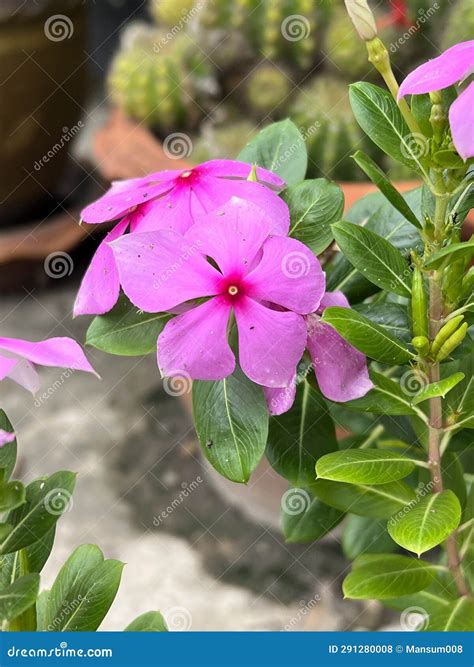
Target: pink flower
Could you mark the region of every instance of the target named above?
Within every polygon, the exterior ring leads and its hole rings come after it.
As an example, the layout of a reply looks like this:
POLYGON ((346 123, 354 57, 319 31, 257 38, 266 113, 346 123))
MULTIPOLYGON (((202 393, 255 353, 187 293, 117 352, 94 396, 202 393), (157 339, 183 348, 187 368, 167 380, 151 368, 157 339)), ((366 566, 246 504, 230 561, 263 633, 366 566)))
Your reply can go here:
MULTIPOLYGON (((441 90, 461 81, 474 72, 474 39, 453 46, 437 57, 421 65, 407 76, 400 86, 399 99, 408 94, 421 94, 441 90)), ((474 82, 471 82, 467 87, 450 106, 449 118, 453 142, 459 155, 465 160, 474 156, 474 82)))
POLYGON ((123 291, 137 307, 148 312, 169 311, 179 306, 182 312, 167 323, 158 340, 158 363, 163 375, 168 376, 187 374, 191 379, 216 380, 227 377, 235 369, 235 358, 228 341, 229 317, 234 314, 238 331, 240 367, 253 382, 270 387, 285 387, 292 381, 296 365, 304 352, 307 335, 303 316, 316 310, 324 293, 325 277, 317 259, 305 245, 294 239, 272 235, 274 224, 269 214, 251 202, 235 198, 211 214, 197 213, 196 223, 185 236, 175 231, 163 230, 125 236, 112 243, 123 291), (207 299, 198 305, 185 302, 203 298, 207 299))
POLYGON ((74 315, 89 314, 102 314, 109 311, 115 304, 119 296, 120 286, 116 265, 109 243, 123 235, 129 227, 132 233, 154 231, 158 229, 168 229, 184 234, 194 222, 196 215, 212 210, 222 205, 234 195, 253 202, 268 211, 273 220, 273 230, 275 234, 286 235, 290 225, 289 211, 286 203, 275 194, 285 186, 284 181, 273 173, 257 167, 257 177, 260 182, 247 181, 252 165, 230 160, 212 160, 191 169, 156 172, 145 177, 113 183, 109 191, 95 202, 85 208, 81 215, 82 219, 90 224, 106 222, 125 216, 109 234, 99 247, 83 279, 74 307, 74 315))
POLYGON ((35 365, 39 365, 65 368, 93 373, 97 375, 85 356, 80 346, 72 339, 65 337, 59 337, 39 342, 30 342, 24 340, 0 337, 0 381, 6 378, 10 378, 34 394, 39 388, 40 384, 39 377, 35 369, 35 365))
MULTIPOLYGON (((345 402, 364 396, 373 386, 368 374, 366 357, 342 338, 338 332, 329 325, 321 321, 320 316, 326 308, 335 306, 350 307, 349 303, 342 292, 329 292, 324 295, 316 312, 306 317, 307 335, 307 347, 312 361, 312 365, 322 394, 328 399, 338 402, 345 402)), ((289 387, 282 389, 264 389, 270 414, 276 415, 284 413, 291 408, 295 398, 298 377, 295 375, 289 387)))
POLYGON ((0 447, 12 442, 15 440, 15 435, 14 433, 10 433, 2 429, 0 429, 0 447))

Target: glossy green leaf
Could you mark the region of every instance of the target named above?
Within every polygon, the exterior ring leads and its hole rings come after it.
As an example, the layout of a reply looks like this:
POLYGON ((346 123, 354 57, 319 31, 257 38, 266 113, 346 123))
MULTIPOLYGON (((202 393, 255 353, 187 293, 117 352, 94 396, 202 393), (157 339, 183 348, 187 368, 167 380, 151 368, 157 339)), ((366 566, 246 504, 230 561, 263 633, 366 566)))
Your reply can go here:
POLYGON ((328 506, 312 495, 307 490, 300 488, 291 488, 282 496, 281 509, 281 521, 283 533, 287 542, 294 543, 302 543, 316 541, 331 531, 344 518, 344 513, 333 507, 328 506))
MULTIPOLYGON (((16 464, 17 450, 17 441, 15 440, 0 447, 0 468, 5 470, 4 480, 6 481, 10 478, 16 464)), ((5 412, 0 409, 0 430, 4 430, 8 433, 13 433, 14 429, 5 412)))
POLYGON ((364 517, 355 515, 349 515, 345 521, 344 529, 342 537, 342 545, 345 556, 352 560, 365 553, 387 553, 394 550, 398 547, 393 541, 388 533, 386 526, 386 522, 381 522, 368 517, 364 517))
POLYGON ((5 469, 0 469, 0 512, 11 510, 21 505, 25 502, 25 496, 26 494, 24 485, 20 482, 16 481, 10 481, 12 482, 5 481, 5 469))
POLYGON ((399 480, 409 475, 415 468, 414 461, 398 453, 369 449, 349 449, 328 454, 321 457, 316 464, 317 477, 338 482, 347 482, 353 484, 366 484, 377 485, 399 480))
POLYGON ((332 229, 337 243, 346 257, 364 276, 379 288, 407 297, 411 296, 411 272, 407 261, 397 249, 382 237, 375 233, 360 226, 347 222, 342 221, 332 225, 332 229))
POLYGON ((362 315, 373 322, 380 325, 395 337, 406 343, 411 341, 412 337, 407 308, 399 304, 393 303, 363 303, 361 304, 356 304, 353 308, 362 315))
POLYGON ((412 489, 405 483, 401 481, 396 481, 384 484, 370 485, 352 484, 319 479, 311 485, 311 492, 325 503, 342 511, 378 519, 389 518, 398 511, 402 510, 406 505, 414 501, 416 497, 412 489))
POLYGON ((431 398, 441 396, 444 398, 454 387, 464 380, 465 376, 464 373, 459 372, 452 375, 437 382, 430 384, 423 388, 413 397, 412 402, 415 405, 423 402, 431 398))
POLYGON ((331 228, 331 224, 341 219, 344 206, 344 195, 337 185, 323 178, 311 180, 306 180, 286 188, 283 197, 288 205, 291 217, 290 236, 297 239, 309 247, 317 255, 326 249, 333 240, 334 236, 331 228))
POLYGON ((145 313, 139 310, 124 297, 121 297, 115 307, 107 314, 95 317, 87 331, 86 344, 111 354, 123 356, 138 356, 156 352, 157 338, 171 316, 167 313, 145 313))
POLYGON ((164 632, 168 631, 165 621, 161 613, 157 611, 149 611, 139 616, 124 629, 125 632, 164 632))
POLYGON ((413 405, 413 396, 412 392, 403 390, 407 382, 414 382, 415 389, 422 385, 423 380, 419 384, 413 372, 409 371, 408 375, 402 376, 403 385, 396 381, 370 369, 370 378, 374 384, 374 388, 361 398, 350 401, 344 404, 346 408, 371 413, 389 415, 411 415, 423 418, 423 414, 413 405))
POLYGON ((423 228, 418 219, 403 197, 393 185, 381 168, 375 163, 373 159, 362 151, 358 150, 352 157, 370 179, 379 189, 390 203, 413 225, 419 229, 423 228))
POLYGON ((124 564, 116 560, 105 560, 100 549, 94 545, 82 545, 73 552, 61 569, 50 591, 45 617, 46 631, 95 631, 103 620, 115 598, 119 585, 124 564))
POLYGON ((338 449, 334 424, 331 418, 327 404, 318 391, 311 386, 309 382, 305 381, 298 386, 295 402, 291 410, 277 417, 271 419, 266 453, 269 461, 273 468, 293 485, 297 487, 306 485, 314 481, 315 476, 314 469, 316 461, 322 455, 338 449))
POLYGON ((21 552, 17 551, 8 554, 0 555, 0 588, 4 587, 20 577, 21 576, 20 557, 20 552, 26 564, 28 573, 40 573, 42 570, 51 552, 54 541, 56 526, 54 526, 36 542, 24 548, 21 552))
POLYGON ((461 597, 456 601, 451 603, 444 609, 430 615, 428 624, 425 630, 430 631, 437 631, 448 632, 461 631, 470 632, 474 631, 474 600, 465 597, 461 597))
POLYGON ((395 101, 390 93, 376 85, 364 82, 359 82, 349 85, 349 95, 352 109, 358 123, 364 131, 374 143, 392 158, 414 169, 424 171, 420 156, 426 155, 428 150, 427 140, 420 135, 419 139, 411 133, 395 101))
POLYGON ((381 362, 394 365, 407 363, 414 357, 413 353, 406 347, 404 343, 396 338, 381 326, 374 323, 352 309, 337 307, 332 307, 325 310, 322 317, 323 321, 334 327, 345 339, 362 352, 371 358, 381 362))
POLYGON ((68 471, 59 471, 47 478, 35 480, 26 489, 26 502, 8 514, 7 521, 13 524, 14 528, 3 541, 0 546, 0 554, 9 553, 31 545, 36 542, 54 526, 62 514, 70 508, 72 494, 75 483, 75 474, 68 471))
POLYGON ((38 574, 27 574, 0 591, 0 622, 6 621, 10 621, 20 615, 34 603, 38 594, 40 579, 38 574))
POLYGON ((388 599, 417 592, 429 586, 432 581, 437 568, 429 563, 405 556, 389 554, 382 555, 366 555, 361 557, 354 562, 353 569, 343 582, 344 597, 355 599, 388 599))
POLYGON ((255 164, 274 172, 286 181, 288 185, 298 183, 304 179, 307 167, 307 156, 304 139, 300 131, 292 121, 287 119, 270 125, 262 130, 246 145, 237 158, 240 161, 255 164))
POLYGON ((268 411, 262 389, 247 378, 239 368, 234 373, 223 380, 211 382, 205 381, 197 381, 193 383, 193 411, 196 430, 205 456, 218 472, 232 481, 245 483, 263 456, 268 436, 268 411))
POLYGON ((425 268, 430 269, 435 269, 440 267, 446 261, 452 262, 461 258, 467 261, 474 257, 474 238, 471 238, 471 240, 460 243, 453 243, 432 254, 425 262, 425 268))
POLYGON ((461 508, 458 498, 450 489, 440 493, 430 494, 408 508, 408 512, 393 516, 388 523, 388 530, 393 540, 402 547, 417 554, 418 556, 443 542, 458 526, 461 518, 461 508))

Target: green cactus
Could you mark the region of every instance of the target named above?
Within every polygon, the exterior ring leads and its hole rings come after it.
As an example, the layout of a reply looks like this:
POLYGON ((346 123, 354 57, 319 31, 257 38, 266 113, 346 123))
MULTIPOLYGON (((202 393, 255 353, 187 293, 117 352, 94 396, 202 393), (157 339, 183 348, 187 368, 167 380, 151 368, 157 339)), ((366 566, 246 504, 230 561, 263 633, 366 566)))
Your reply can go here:
POLYGON ((202 127, 200 135, 193 141, 192 160, 197 163, 217 158, 226 159, 235 159, 243 148, 256 134, 259 128, 254 124, 247 120, 237 120, 233 121, 228 121, 215 127, 211 124, 207 124, 202 127))
POLYGON ((358 147, 367 151, 368 145, 365 136, 355 120, 348 100, 348 84, 330 77, 322 76, 312 81, 301 90, 290 110, 289 115, 301 130, 305 139, 308 151, 308 177, 326 177, 343 181, 364 180, 365 176, 350 156, 358 147))
POLYGON ((472 0, 459 0, 450 10, 442 39, 441 45, 443 50, 448 48, 459 42, 471 40, 474 33, 474 5, 472 0))
POLYGON ((180 27, 182 23, 187 22, 191 17, 193 8, 195 4, 195 0, 151 0, 150 7, 151 15, 159 26, 172 27, 180 27))
POLYGON ((288 103, 287 99, 292 88, 291 80, 282 69, 270 63, 263 63, 252 72, 246 81, 246 95, 249 107, 252 113, 259 118, 266 117, 278 118, 282 115, 288 103))
POLYGON ((188 46, 191 44, 187 35, 181 33, 170 40, 165 33, 140 25, 133 26, 125 33, 121 48, 112 65, 108 80, 109 91, 114 102, 123 108, 128 115, 161 132, 192 127, 199 121, 203 114, 202 106, 203 102, 200 84, 204 79, 205 72, 193 72, 190 63, 195 56, 188 46))

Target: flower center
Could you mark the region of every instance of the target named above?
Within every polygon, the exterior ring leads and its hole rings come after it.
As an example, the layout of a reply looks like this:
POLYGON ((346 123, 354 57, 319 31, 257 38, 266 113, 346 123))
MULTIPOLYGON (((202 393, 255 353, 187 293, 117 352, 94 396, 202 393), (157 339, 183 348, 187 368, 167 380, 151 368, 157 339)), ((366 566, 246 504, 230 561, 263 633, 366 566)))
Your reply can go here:
POLYGON ((192 175, 192 171, 190 170, 186 171, 185 171, 181 174, 181 178, 188 178, 192 175))
POLYGON ((239 289, 238 286, 234 285, 230 285, 227 290, 229 295, 231 296, 235 296, 239 293, 239 289))

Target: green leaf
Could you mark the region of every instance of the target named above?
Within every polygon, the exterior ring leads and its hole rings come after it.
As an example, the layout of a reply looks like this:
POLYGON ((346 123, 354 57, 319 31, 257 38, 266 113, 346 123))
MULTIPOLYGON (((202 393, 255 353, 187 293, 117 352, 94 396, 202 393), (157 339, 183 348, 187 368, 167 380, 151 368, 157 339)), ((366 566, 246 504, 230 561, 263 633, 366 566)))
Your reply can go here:
POLYGON ((307 156, 304 139, 296 125, 291 120, 287 119, 268 126, 262 130, 246 145, 237 158, 240 161, 255 164, 276 173, 290 185, 302 181, 306 173, 307 165, 307 156))
POLYGON ((0 469, 0 512, 11 510, 21 505, 25 502, 25 488, 23 484, 17 481, 8 482, 4 481, 5 475, 5 469, 0 469))
POLYGON ((314 468, 316 461, 321 455, 338 449, 335 428, 326 403, 319 392, 305 380, 298 387, 295 402, 292 409, 282 415, 271 419, 266 453, 269 461, 273 468, 293 485, 297 487, 306 486, 314 481, 314 468))
POLYGON ((379 189, 390 203, 413 225, 419 229, 422 229, 420 222, 404 198, 392 184, 381 168, 375 163, 373 159, 362 151, 358 150, 352 157, 370 179, 379 189))
POLYGON ((427 140, 422 135, 416 136, 411 133, 395 101, 389 92, 375 85, 364 82, 359 82, 349 85, 349 95, 352 109, 357 121, 363 130, 375 144, 391 157, 413 169, 418 168, 422 173, 426 173, 419 157, 426 154, 428 147, 427 140))
POLYGON ((438 382, 430 384, 423 388, 413 397, 412 402, 415 405, 434 397, 442 396, 444 398, 447 394, 451 390, 462 381, 465 377, 464 373, 458 372, 438 382))
POLYGON ((430 615, 428 625, 425 629, 427 631, 441 631, 445 632, 464 631, 468 632, 474 630, 474 600, 465 597, 461 597, 456 601, 451 603, 444 609, 430 615))
POLYGON ((354 563, 352 572, 346 577, 343 583, 343 590, 345 598, 360 599, 388 599, 416 592, 428 587, 432 581, 437 568, 429 563, 405 556, 388 554, 386 555, 366 555, 357 559, 354 563))
POLYGON ((468 261, 474 257, 474 238, 471 238, 469 241, 451 244, 434 253, 425 261, 424 265, 426 269, 437 269, 447 260, 452 262, 458 259, 464 259, 468 261))
MULTIPOLYGON (((27 565, 27 571, 31 573, 40 573, 44 566, 51 552, 53 546, 56 526, 53 526, 50 530, 37 541, 21 550, 22 556, 27 565)), ((21 576, 20 557, 20 551, 6 554, 0 556, 0 589, 8 585, 21 576)))
POLYGON ((321 319, 332 326, 352 345, 371 358, 381 362, 393 365, 406 363, 415 357, 403 343, 382 327, 369 320, 352 309, 339 307, 326 308, 321 319))
POLYGON ((119 586, 124 563, 114 560, 105 560, 100 549, 94 545, 82 545, 73 552, 61 569, 51 589, 47 605, 45 622, 47 631, 96 631, 102 621, 106 615, 116 595, 119 586))
POLYGON ((139 616, 126 627, 124 631, 127 632, 164 632, 168 631, 165 621, 161 613, 157 611, 149 611, 139 616))
POLYGON ((9 513, 7 521, 13 524, 14 528, 3 541, 0 546, 0 554, 13 552, 36 542, 54 526, 61 515, 70 508, 72 492, 75 484, 75 474, 68 471, 59 471, 47 478, 35 480, 26 489, 26 501, 23 505, 9 513))
MULTIPOLYGON (((420 609, 428 615, 435 614, 447 608, 450 604, 452 598, 449 591, 437 577, 433 583, 426 589, 410 595, 406 595, 391 599, 384 600, 384 605, 402 611, 406 611, 416 613, 416 609, 420 609)), ((410 618, 407 618, 407 626, 412 629, 410 618)), ((426 617, 419 620, 425 625, 428 619, 426 617)))
POLYGON ((220 381, 194 381, 193 386, 193 411, 196 430, 206 458, 220 474, 232 481, 245 483, 263 456, 268 434, 268 411, 262 389, 247 378, 239 368, 232 375, 220 381))
POLYGON ((410 101, 411 111, 417 121, 420 128, 424 135, 431 137, 433 133, 433 129, 429 119, 431 113, 432 105, 429 94, 422 94, 418 95, 412 95, 410 101))
POLYGON ((359 485, 319 479, 311 485, 311 492, 325 503, 342 511, 378 519, 388 518, 415 500, 416 496, 412 489, 405 482, 397 481, 373 486, 367 485, 359 485))
POLYGON ((397 549, 396 545, 389 536, 385 523, 377 521, 371 518, 354 515, 349 515, 346 520, 342 537, 342 545, 344 553, 348 559, 353 560, 363 553, 386 553, 397 549))
POLYGON ((35 603, 38 594, 40 579, 38 574, 27 574, 16 581, 12 584, 0 591, 0 621, 10 621, 21 614, 35 603))
POLYGON ((291 223, 289 235, 297 239, 309 247, 317 255, 324 251, 334 239, 331 224, 341 219, 344 206, 344 195, 337 185, 323 178, 311 180, 307 180, 288 187, 282 196, 289 208, 291 217, 291 223))
POLYGON ((87 331, 86 344, 111 354, 123 356, 138 356, 156 352, 157 338, 171 316, 167 313, 145 313, 140 311, 124 297, 121 297, 115 307, 107 314, 95 317, 87 331))
MULTIPOLYGON (((6 481, 10 478, 16 464, 17 450, 17 442, 16 439, 0 447, 0 470, 2 467, 5 471, 4 480, 6 481)), ((0 409, 0 430, 4 430, 8 433, 13 433, 14 429, 5 412, 0 409)))
POLYGON ((411 272, 407 262, 400 252, 389 242, 375 233, 357 225, 343 221, 333 224, 332 228, 336 241, 346 257, 363 275, 378 287, 406 297, 411 296, 411 272))
POLYGON ((402 547, 417 554, 418 556, 443 542, 458 526, 461 518, 461 507, 458 499, 452 491, 448 490, 442 492, 428 495, 415 504, 409 507, 406 513, 392 517, 388 524, 388 530, 393 540, 402 547))
POLYGON ((331 531, 344 518, 344 513, 323 503, 319 499, 312 496, 307 490, 300 488, 291 488, 282 496, 281 507, 281 520, 282 528, 286 541, 292 543, 300 543, 316 541, 331 531))
POLYGON ((468 354, 457 362, 457 367, 464 372, 465 378, 460 382, 455 387, 447 396, 446 402, 450 412, 448 416, 449 422, 453 424, 453 428, 474 428, 474 356, 471 349, 468 354))
MULTIPOLYGON (((405 391, 399 383, 371 369, 370 372, 370 377, 374 384, 374 388, 361 398, 346 402, 344 405, 347 408, 365 412, 388 415, 415 415, 425 419, 424 415, 413 404, 413 396, 405 391)), ((411 381, 418 387, 416 375, 410 371, 402 377, 402 381, 406 384, 411 381)))
POLYGON ((364 303, 360 304, 356 304, 353 308, 362 315, 371 321, 383 326, 383 328, 397 338, 405 342, 411 342, 412 337, 407 308, 399 304, 393 303, 364 303))
POLYGON ((387 483, 401 479, 409 475, 415 468, 415 463, 410 459, 400 454, 386 451, 367 449, 349 449, 342 451, 334 452, 321 457, 316 464, 316 471, 318 478, 326 479, 338 482, 348 482, 354 484, 371 484, 375 485, 387 483))

